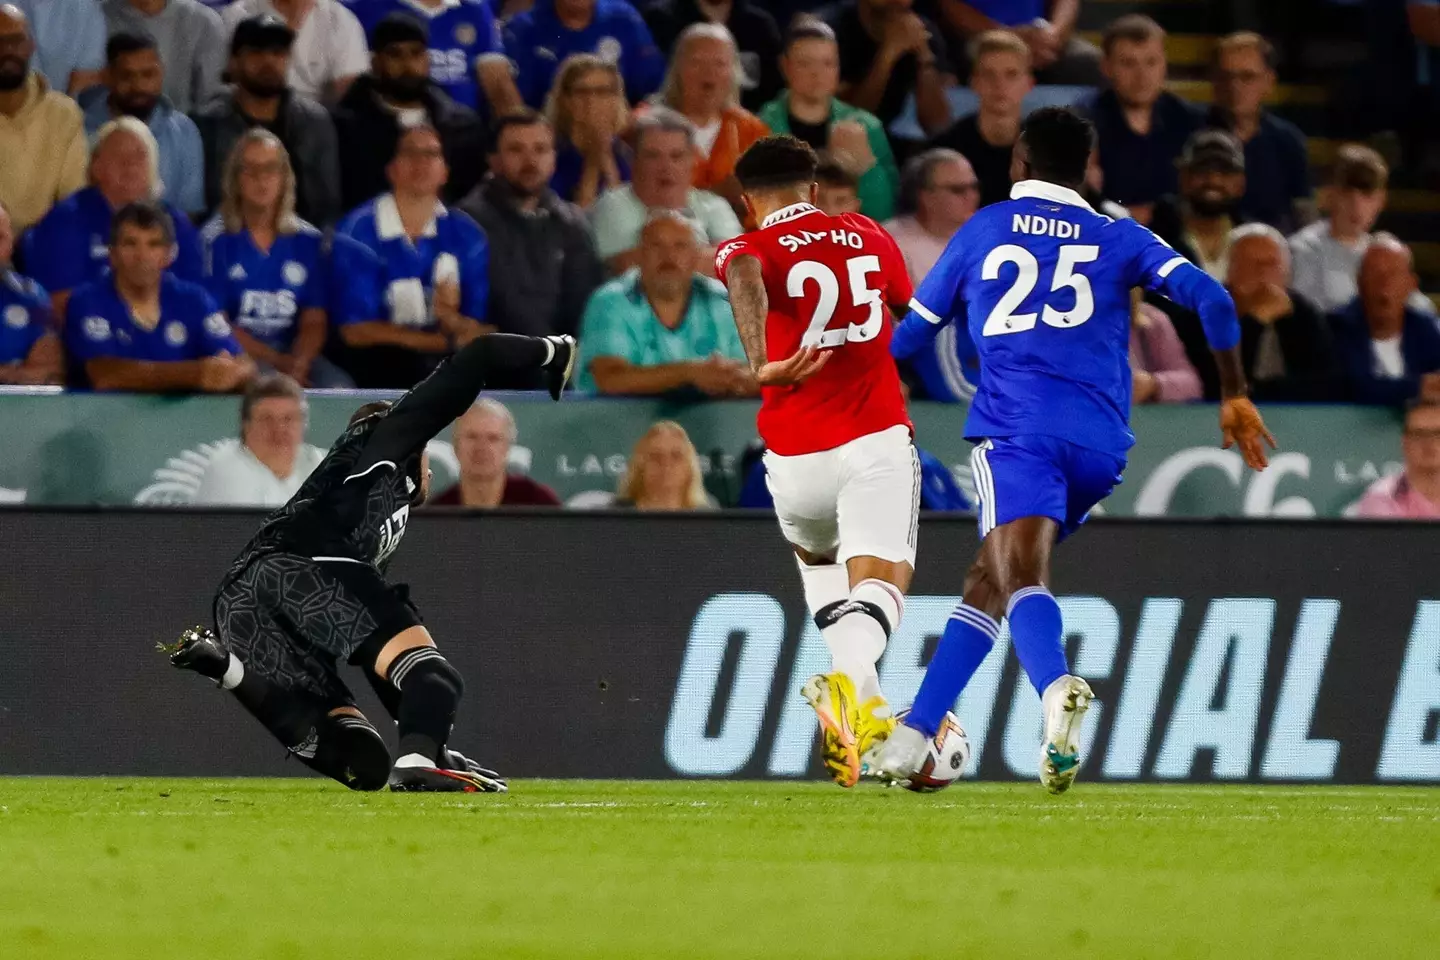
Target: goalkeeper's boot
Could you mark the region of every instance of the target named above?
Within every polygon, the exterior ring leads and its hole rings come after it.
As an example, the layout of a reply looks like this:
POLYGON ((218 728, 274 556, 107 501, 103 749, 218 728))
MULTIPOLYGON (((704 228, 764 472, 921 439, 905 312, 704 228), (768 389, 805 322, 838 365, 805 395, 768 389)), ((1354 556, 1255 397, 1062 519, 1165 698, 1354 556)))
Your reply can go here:
POLYGON ((429 792, 500 793, 508 791, 505 783, 470 771, 450 770, 428 765, 404 766, 398 764, 392 769, 388 782, 389 790, 396 792, 429 792))
POLYGON ((545 337, 554 347, 554 357, 545 368, 547 377, 547 387, 552 399, 558 401, 573 375, 578 354, 578 350, 575 338, 567 335, 545 337))
POLYGON ((848 675, 838 672, 811 677, 802 688, 802 694, 816 712, 822 732, 822 762, 833 780, 842 787, 853 787, 859 780, 861 769, 856 723, 858 716, 856 690, 848 675))
POLYGON ((867 772, 889 784, 904 783, 921 767, 926 758, 929 741, 924 733, 902 721, 896 723, 893 730, 881 746, 867 772))
POLYGON ((1079 741, 1084 717, 1093 698, 1093 694, 1087 682, 1078 676, 1064 675, 1052 682, 1045 691, 1042 700, 1045 723, 1045 732, 1040 761, 1040 780, 1051 794, 1064 793, 1073 783, 1081 765, 1079 741))
POLYGON ((157 643, 157 649, 166 654, 174 667, 193 671, 218 682, 224 676, 229 660, 229 654, 224 645, 209 628, 197 625, 186 629, 174 644, 157 643))
POLYGON ((889 705, 883 696, 876 695, 858 706, 856 724, 857 748, 861 761, 862 774, 867 774, 874 763, 882 746, 896 728, 897 722, 889 705))
POLYGON ((508 792, 508 783, 496 772, 484 767, 454 749, 442 747, 437 760, 437 766, 441 769, 471 774, 496 784, 496 789, 489 792, 508 792))

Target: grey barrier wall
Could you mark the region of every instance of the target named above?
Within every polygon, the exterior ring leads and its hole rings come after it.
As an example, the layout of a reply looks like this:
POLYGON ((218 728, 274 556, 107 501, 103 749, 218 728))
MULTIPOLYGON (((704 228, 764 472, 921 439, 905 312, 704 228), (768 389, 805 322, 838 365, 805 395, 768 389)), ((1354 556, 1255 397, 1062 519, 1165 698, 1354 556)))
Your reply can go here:
MULTIPOLYGON (((453 743, 511 775, 615 778, 816 776, 813 718, 797 692, 803 678, 827 664, 823 643, 805 612, 793 565, 770 518, 758 515, 504 514, 473 516, 421 513, 412 522, 391 574, 408 582, 433 634, 469 682, 453 743)), ((1440 589, 1440 539, 1433 527, 1329 522, 1099 522, 1059 549, 1054 574, 1073 662, 1097 690, 1087 779, 1440 783, 1440 589)), ((19 511, 0 511, 5 577, 0 582, 0 774, 301 775, 304 771, 226 696, 195 677, 174 672, 152 648, 189 623, 208 620, 213 586, 259 519, 244 513, 19 511)), ((977 543, 971 521, 933 517, 922 522, 919 570, 905 616, 881 664, 882 679, 894 702, 908 703, 955 601, 954 593, 977 543)), ((1003 639, 955 708, 974 743, 973 774, 990 780, 1034 776, 1040 733, 1038 703, 1003 639)), ((381 730, 390 730, 361 677, 351 683, 381 730)))

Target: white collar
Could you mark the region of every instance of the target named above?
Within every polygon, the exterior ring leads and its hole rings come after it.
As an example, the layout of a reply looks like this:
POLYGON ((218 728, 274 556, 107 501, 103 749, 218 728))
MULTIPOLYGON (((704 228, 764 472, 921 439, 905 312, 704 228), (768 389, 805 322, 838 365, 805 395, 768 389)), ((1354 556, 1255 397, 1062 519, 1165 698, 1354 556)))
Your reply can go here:
POLYGON ((1057 203, 1076 206, 1093 213, 1093 208, 1079 193, 1069 188, 1045 181, 1031 179, 1015 182, 1009 195, 1011 199, 1023 199, 1027 198, 1045 200, 1057 203))
POLYGON ((762 229, 778 223, 801 217, 808 214, 822 212, 808 202, 802 202, 787 206, 767 216, 760 225, 762 229))
POLYGON ((442 15, 461 5, 462 0, 442 0, 439 8, 433 8, 416 0, 400 0, 404 4, 418 14, 432 19, 442 15))
MULTIPOLYGON (((377 237, 381 240, 408 239, 393 193, 386 193, 375 200, 374 209, 377 237)), ((431 218, 427 223, 421 233, 423 237, 434 237, 437 233, 437 220, 448 214, 443 204, 437 201, 431 218)))

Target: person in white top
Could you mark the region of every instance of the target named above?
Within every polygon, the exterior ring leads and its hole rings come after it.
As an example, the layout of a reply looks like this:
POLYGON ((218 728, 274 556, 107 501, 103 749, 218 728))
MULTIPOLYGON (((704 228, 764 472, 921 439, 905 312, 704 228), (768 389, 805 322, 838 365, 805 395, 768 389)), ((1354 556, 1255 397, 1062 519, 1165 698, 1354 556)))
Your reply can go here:
POLYGON ((980 196, 980 185, 971 163, 959 152, 946 148, 932 148, 912 158, 902 170, 899 207, 903 214, 883 224, 902 252, 911 281, 918 286, 930 270, 953 236, 977 212, 980 196))
POLYGON ((303 441, 308 419, 308 402, 296 381, 281 373, 258 377, 244 394, 241 406, 241 434, 239 442, 218 451, 206 467, 193 500, 196 505, 238 506, 277 508, 289 500, 324 457, 325 451, 303 441))
POLYGON ((244 19, 267 13, 282 17, 296 35, 291 51, 288 82, 296 93, 325 104, 333 104, 339 100, 355 78, 369 69, 370 59, 365 32, 357 17, 338 0, 235 0, 220 10, 228 37, 244 19))

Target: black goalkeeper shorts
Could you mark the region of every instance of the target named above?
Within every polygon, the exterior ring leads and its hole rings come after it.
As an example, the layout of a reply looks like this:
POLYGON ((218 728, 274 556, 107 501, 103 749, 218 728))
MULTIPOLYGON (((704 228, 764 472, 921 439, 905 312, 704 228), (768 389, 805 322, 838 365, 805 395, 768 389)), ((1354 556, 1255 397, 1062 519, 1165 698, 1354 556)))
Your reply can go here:
POLYGON ((354 705, 354 697, 338 674, 338 662, 344 660, 368 668, 381 647, 400 632, 423 623, 404 585, 390 585, 375 568, 367 564, 332 561, 319 562, 292 554, 263 554, 222 585, 213 603, 217 634, 246 667, 292 690, 316 696, 327 708, 354 705))

